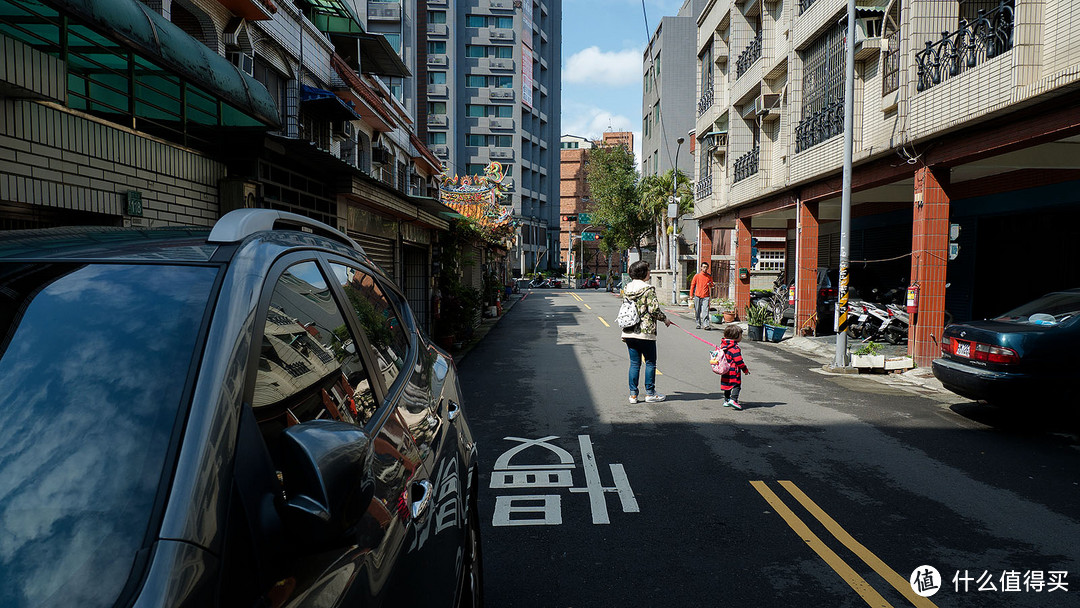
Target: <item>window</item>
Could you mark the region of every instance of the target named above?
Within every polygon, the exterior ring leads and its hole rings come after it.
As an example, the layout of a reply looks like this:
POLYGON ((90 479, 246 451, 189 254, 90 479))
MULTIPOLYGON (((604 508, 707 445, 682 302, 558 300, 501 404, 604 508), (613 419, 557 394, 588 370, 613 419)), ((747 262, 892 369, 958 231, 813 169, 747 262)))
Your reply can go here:
POLYGON ((783 272, 785 263, 786 252, 782 249, 770 250, 763 249, 758 251, 758 263, 754 266, 752 270, 762 272, 783 272))
POLYGON ((487 80, 485 76, 481 75, 467 74, 466 77, 466 87, 482 88, 487 86, 487 80))
POLYGON ((437 55, 446 54, 446 41, 429 41, 427 45, 428 53, 432 55, 437 55))
POLYGON ((489 136, 493 138, 493 145, 496 147, 512 147, 513 143, 512 136, 508 135, 496 135, 494 136, 489 136))
POLYGON ((447 106, 446 102, 428 102, 428 114, 441 115, 447 114, 447 106))
POLYGON ((487 27, 487 17, 482 15, 466 15, 466 27, 487 27))
POLYGON ((899 6, 896 6, 884 20, 885 37, 887 45, 882 54, 882 92, 883 96, 899 89, 900 46, 899 6))
POLYGON ((466 45, 466 57, 473 58, 483 58, 487 56, 487 47, 480 45, 466 45))
POLYGON ((470 146, 483 147, 487 147, 487 136, 483 134, 466 134, 466 145, 470 146))
POLYGON ((428 10, 428 23, 433 24, 446 24, 447 22, 446 11, 428 10))
POLYGON ((276 452, 278 435, 288 426, 315 419, 333 419, 363 426, 372 418, 377 407, 370 376, 359 354, 359 345, 345 322, 345 316, 333 297, 326 281, 314 262, 303 262, 287 268, 274 287, 267 313, 252 404, 261 431, 272 453, 276 452))
POLYGON ((396 33, 386 33, 382 34, 396 52, 400 54, 401 50, 401 35, 396 33))
POLYGON ((444 132, 428 132, 428 145, 445 145, 447 142, 447 134, 444 132))
POLYGON ((803 66, 803 96, 801 110, 801 120, 795 131, 797 153, 842 133, 844 91, 845 43, 846 27, 836 26, 827 30, 811 43, 801 55, 803 66))
POLYGON ((501 29, 513 29, 514 25, 513 17, 501 16, 495 18, 495 27, 501 29))
POLYGON ((511 76, 494 76, 490 78, 492 78, 495 86, 498 88, 514 88, 513 77, 511 76))
POLYGON ((428 84, 446 84, 446 72, 440 71, 428 71, 428 84))
POLYGON ((501 106, 490 106, 489 109, 495 110, 494 114, 488 114, 502 118, 513 118, 514 106, 499 105, 501 106))
POLYGON ((357 269, 332 262, 331 268, 355 312, 368 341, 376 355, 378 367, 383 376, 386 386, 390 387, 403 369, 409 357, 411 338, 395 309, 394 303, 375 277, 357 269))
POLYGON ((487 117, 487 106, 480 105, 466 104, 466 116, 471 117, 487 117))
POLYGON ((495 53, 495 57, 503 59, 513 59, 513 47, 505 46, 494 46, 495 53))

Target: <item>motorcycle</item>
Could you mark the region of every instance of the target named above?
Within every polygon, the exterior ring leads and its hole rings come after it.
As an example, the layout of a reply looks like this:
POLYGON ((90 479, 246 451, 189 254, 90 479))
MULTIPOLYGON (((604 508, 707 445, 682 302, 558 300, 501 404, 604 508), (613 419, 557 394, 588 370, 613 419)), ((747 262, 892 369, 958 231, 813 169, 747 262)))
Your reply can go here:
POLYGON ((550 282, 548 279, 541 277, 535 277, 529 284, 529 288, 546 288, 550 286, 550 282))
POLYGON ((888 303, 885 309, 889 316, 889 323, 882 327, 881 332, 884 336, 885 340, 892 344, 896 345, 906 343, 908 338, 909 324, 909 316, 905 307, 898 304, 888 303))

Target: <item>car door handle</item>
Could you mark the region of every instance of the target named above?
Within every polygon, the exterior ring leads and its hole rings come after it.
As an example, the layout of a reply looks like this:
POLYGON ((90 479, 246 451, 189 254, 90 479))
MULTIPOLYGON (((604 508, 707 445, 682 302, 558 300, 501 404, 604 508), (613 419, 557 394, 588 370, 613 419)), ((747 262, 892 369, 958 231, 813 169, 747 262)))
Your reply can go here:
POLYGON ((461 410, 461 406, 456 402, 452 400, 448 400, 447 416, 448 414, 448 419, 452 421, 460 414, 461 410))
POLYGON ((412 482, 412 494, 414 497, 418 491, 422 495, 410 504, 410 515, 413 520, 421 518, 429 507, 433 492, 433 485, 427 480, 412 482))

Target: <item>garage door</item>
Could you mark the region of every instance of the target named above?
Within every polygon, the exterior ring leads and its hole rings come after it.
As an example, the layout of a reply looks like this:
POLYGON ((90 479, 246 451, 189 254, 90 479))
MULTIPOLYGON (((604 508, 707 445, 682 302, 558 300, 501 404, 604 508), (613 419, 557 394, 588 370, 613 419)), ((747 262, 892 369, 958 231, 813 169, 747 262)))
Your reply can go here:
POLYGON ((395 273, 395 250, 394 241, 361 233, 351 233, 348 235, 358 242, 373 262, 381 268, 390 278, 396 282, 398 278, 395 273))

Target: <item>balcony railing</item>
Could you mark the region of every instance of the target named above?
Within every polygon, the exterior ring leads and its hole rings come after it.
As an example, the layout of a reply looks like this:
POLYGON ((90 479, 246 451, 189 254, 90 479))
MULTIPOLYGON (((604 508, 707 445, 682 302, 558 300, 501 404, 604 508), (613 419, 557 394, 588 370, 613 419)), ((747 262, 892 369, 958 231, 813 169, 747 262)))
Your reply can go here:
POLYGON ((936 42, 927 41, 923 50, 915 53, 918 70, 917 92, 924 91, 985 61, 993 58, 1011 49, 1013 44, 1014 8, 1003 0, 997 7, 988 11, 980 8, 974 21, 960 20, 958 29, 954 32, 943 32, 940 40, 936 42))
POLYGON ((756 147, 734 161, 734 175, 732 183, 734 184, 755 174, 759 171, 760 159, 760 148, 756 147))
POLYGON ((703 93, 698 102, 698 111, 697 115, 700 117, 713 105, 714 99, 714 88, 713 83, 711 80, 705 84, 703 93))
POLYGON ((800 152, 842 133, 843 129, 843 117, 844 107, 843 98, 832 100, 823 108, 814 112, 803 120, 795 127, 796 153, 800 152))
POLYGON ((695 185, 695 200, 700 200, 712 195, 712 176, 709 174, 697 181, 695 185))
POLYGON ((804 12, 810 8, 817 0, 799 0, 798 5, 800 14, 804 12))
POLYGON ((762 32, 758 32, 753 40, 740 54, 736 62, 736 78, 741 77, 762 55, 762 32))

